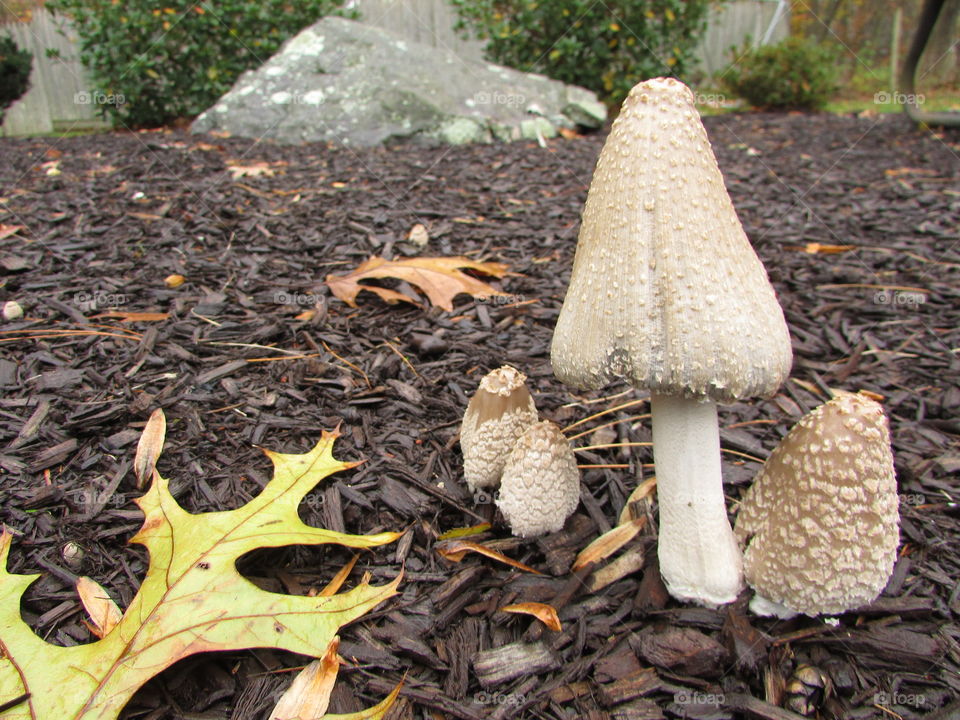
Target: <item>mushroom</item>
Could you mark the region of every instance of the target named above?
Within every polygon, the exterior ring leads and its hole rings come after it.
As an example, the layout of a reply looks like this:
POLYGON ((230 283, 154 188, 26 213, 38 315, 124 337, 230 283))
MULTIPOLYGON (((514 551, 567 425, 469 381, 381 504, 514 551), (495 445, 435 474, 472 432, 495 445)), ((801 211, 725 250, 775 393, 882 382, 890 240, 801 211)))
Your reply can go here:
POLYGON ((534 401, 525 384, 526 376, 513 367, 504 366, 490 372, 481 380, 478 390, 470 400, 464 415, 460 436, 460 442, 463 455, 465 479, 472 492, 482 488, 496 487, 499 483, 506 459, 516 441, 528 426, 537 421, 538 416, 534 401))
POLYGON ((898 496, 887 420, 880 404, 861 394, 842 392, 803 417, 780 442, 743 498, 736 522, 736 537, 745 546, 744 567, 746 580, 757 594, 750 606, 755 612, 787 617, 798 612, 811 616, 840 613, 870 603, 880 594, 893 570, 899 538, 898 496))
POLYGON ((600 154, 585 205, 571 278, 553 337, 551 359, 556 377, 571 386, 596 389, 619 377, 651 392, 652 427, 660 512, 659 555, 662 578, 673 597, 713 606, 733 601, 742 586, 740 554, 727 517, 722 484, 716 404, 773 394, 789 373, 793 356, 786 323, 770 282, 737 217, 688 88, 677 80, 658 78, 638 84, 630 92, 600 154))
POLYGON ((514 535, 530 537, 560 530, 579 504, 580 492, 579 471, 573 451, 559 427, 551 421, 541 421, 529 426, 517 441, 507 460, 503 471, 499 495, 496 503, 509 524, 514 535))

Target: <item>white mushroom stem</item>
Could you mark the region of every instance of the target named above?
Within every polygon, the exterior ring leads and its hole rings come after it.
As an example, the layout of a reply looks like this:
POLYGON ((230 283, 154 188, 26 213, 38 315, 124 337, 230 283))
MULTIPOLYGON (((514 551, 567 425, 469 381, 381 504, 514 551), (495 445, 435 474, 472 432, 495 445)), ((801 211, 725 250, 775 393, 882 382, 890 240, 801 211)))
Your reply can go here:
POLYGON ((719 433, 716 404, 712 401, 653 394, 651 400, 653 445, 659 509, 659 560, 662 577, 672 597, 709 606, 716 606, 734 601, 742 587, 742 557, 727 517, 721 474, 719 433))

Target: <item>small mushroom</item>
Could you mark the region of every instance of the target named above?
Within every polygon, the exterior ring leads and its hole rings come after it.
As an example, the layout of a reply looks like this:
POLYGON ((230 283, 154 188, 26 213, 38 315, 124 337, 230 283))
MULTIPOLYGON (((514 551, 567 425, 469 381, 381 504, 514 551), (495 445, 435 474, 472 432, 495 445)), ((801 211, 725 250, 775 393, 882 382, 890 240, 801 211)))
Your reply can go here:
POLYGON ((525 384, 526 376, 513 367, 503 366, 487 374, 481 381, 477 391, 468 403, 460 433, 460 442, 463 455, 465 479, 472 492, 482 488, 496 487, 499 483, 506 460, 516 441, 527 428, 536 421, 538 416, 534 401, 525 384))
POLYGON ((842 392, 803 417, 780 442, 743 498, 736 522, 736 537, 745 546, 744 567, 746 580, 758 595, 750 605, 755 612, 788 617, 800 612, 807 615, 836 614, 868 604, 878 597, 892 572, 899 540, 898 496, 887 420, 880 404, 863 395, 842 392))
POLYGON ((567 385, 596 389, 619 377, 651 392, 652 429, 660 514, 658 551, 662 578, 673 597, 713 606, 733 601, 742 587, 741 557, 727 517, 722 484, 717 405, 774 393, 789 373, 793 355, 786 323, 770 282, 737 217, 689 89, 677 80, 657 78, 639 84, 631 90, 600 154, 585 206, 571 279, 553 337, 551 358, 555 375, 567 385))
POLYGON ((549 421, 540 421, 528 427, 516 443, 508 458, 503 472, 497 505, 510 526, 514 535, 529 537, 559 531, 578 505, 580 496, 580 476, 573 450, 557 425, 549 421))

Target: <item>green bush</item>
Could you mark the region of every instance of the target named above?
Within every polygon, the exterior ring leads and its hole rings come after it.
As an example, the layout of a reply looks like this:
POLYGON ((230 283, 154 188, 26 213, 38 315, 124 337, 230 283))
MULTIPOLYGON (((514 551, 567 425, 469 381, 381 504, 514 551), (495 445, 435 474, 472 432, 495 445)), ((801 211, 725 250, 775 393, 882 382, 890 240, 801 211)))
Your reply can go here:
POLYGON ((777 44, 753 48, 748 45, 732 51, 734 62, 723 74, 721 82, 728 91, 744 99, 756 108, 818 110, 825 106, 837 88, 837 59, 835 51, 797 37, 792 37, 777 44))
POLYGON ((486 41, 485 54, 489 60, 524 71, 541 73, 558 80, 590 88, 611 104, 618 104, 637 82, 657 76, 683 77, 691 68, 696 44, 704 27, 710 0, 538 0, 452 0, 459 15, 458 27, 486 41))
POLYGON ((227 0, 215 3, 180 0, 50 0, 46 8, 71 16, 81 41, 81 59, 92 72, 98 88, 80 101, 97 103, 102 110, 128 126, 155 126, 203 112, 226 92, 243 71, 261 65, 293 34, 343 5, 344 0, 227 0))
POLYGON ((14 41, 8 37, 0 37, 0 123, 3 119, 4 111, 24 94, 29 86, 29 78, 32 66, 32 55, 27 51, 19 50, 14 41))

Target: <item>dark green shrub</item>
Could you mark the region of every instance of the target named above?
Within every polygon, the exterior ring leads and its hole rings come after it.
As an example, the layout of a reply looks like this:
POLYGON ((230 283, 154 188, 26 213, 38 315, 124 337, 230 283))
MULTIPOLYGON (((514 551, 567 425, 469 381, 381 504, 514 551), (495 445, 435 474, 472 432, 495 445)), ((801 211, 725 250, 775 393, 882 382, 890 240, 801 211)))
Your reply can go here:
POLYGON ((0 122, 2 122, 4 111, 24 94, 29 86, 29 78, 32 66, 32 56, 28 51, 20 50, 12 39, 8 37, 0 37, 0 122))
POLYGON ((696 43, 704 27, 710 0, 539 0, 452 0, 460 17, 458 27, 486 41, 485 55, 492 61, 525 71, 541 73, 558 80, 583 86, 592 90, 612 104, 618 104, 636 82, 658 76, 682 77, 691 68, 696 43))
POLYGON ((777 44, 753 48, 748 45, 732 51, 734 62, 722 75, 721 81, 726 89, 758 108, 815 110, 823 108, 837 89, 837 57, 834 50, 797 37, 792 37, 777 44))
POLYGON ((81 59, 92 72, 98 87, 90 95, 80 94, 78 102, 93 102, 125 124, 133 126, 157 126, 178 118, 195 116, 209 107, 226 91, 243 71, 261 65, 293 34, 343 5, 344 0, 230 0, 198 3, 186 0, 50 0, 46 8, 71 16, 81 40, 81 59))

